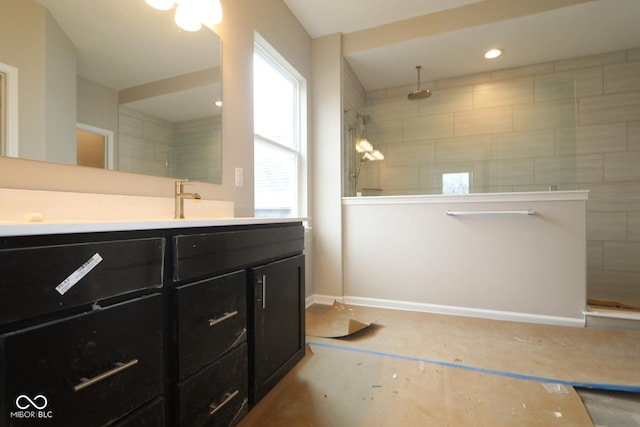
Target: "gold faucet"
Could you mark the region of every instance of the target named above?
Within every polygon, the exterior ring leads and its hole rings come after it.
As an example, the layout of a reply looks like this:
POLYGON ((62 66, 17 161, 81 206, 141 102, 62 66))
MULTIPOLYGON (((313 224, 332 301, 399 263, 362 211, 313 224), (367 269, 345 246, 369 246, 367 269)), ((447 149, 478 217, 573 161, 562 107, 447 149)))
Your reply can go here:
POLYGON ((184 219, 184 199, 201 199, 201 196, 197 193, 184 193, 184 184, 191 182, 187 180, 179 180, 175 182, 175 219, 184 219))

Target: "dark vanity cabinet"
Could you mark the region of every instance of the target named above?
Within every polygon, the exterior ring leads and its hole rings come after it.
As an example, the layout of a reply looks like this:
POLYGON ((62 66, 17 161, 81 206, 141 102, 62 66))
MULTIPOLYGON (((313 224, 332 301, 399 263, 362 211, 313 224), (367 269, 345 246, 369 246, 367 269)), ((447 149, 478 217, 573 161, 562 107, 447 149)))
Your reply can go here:
POLYGON ((180 426, 222 426, 235 425, 256 401, 301 359, 304 351, 304 238, 302 225, 291 226, 282 226, 243 228, 174 236, 174 280, 177 284, 174 295, 177 322, 175 326, 178 352, 176 368, 176 391, 178 406, 176 417, 180 426), (264 301, 264 293, 255 294, 256 274, 261 278, 260 290, 269 292, 269 308, 256 312, 255 307, 264 301), (271 339, 271 345, 264 344, 271 339))
POLYGON ((304 231, 301 223, 266 224, 9 237, 0 237, 0 426, 56 425, 65 426, 179 426, 234 426, 267 391, 272 387, 302 358, 304 350, 304 231))

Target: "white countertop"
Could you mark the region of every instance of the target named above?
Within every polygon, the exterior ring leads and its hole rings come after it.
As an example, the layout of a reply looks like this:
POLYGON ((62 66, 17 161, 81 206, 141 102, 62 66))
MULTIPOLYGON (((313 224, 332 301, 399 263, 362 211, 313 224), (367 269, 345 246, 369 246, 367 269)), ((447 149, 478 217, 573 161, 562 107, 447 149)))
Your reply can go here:
POLYGON ((32 222, 0 221, 0 237, 59 234, 99 232, 144 230, 219 226, 250 225, 288 223, 306 221, 306 218, 267 218, 245 217, 241 218, 195 219, 146 220, 120 221, 54 221, 32 222))

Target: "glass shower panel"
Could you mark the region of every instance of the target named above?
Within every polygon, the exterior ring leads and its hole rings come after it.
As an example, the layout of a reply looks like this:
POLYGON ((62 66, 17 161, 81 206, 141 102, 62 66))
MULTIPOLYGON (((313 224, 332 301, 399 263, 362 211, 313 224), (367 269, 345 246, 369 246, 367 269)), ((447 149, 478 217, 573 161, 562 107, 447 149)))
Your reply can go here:
POLYGON ((346 111, 344 118, 343 154, 344 170, 344 195, 410 195, 451 193, 449 181, 452 176, 468 178, 468 193, 488 193, 569 190, 577 189, 576 118, 575 77, 547 73, 452 87, 432 90, 432 97, 420 100, 408 100, 406 95, 396 97, 398 90, 377 91, 368 98, 366 107, 346 111), (384 160, 360 162, 361 154, 354 148, 363 131, 371 143, 384 154, 384 160), (369 117, 365 130, 360 117, 369 117))

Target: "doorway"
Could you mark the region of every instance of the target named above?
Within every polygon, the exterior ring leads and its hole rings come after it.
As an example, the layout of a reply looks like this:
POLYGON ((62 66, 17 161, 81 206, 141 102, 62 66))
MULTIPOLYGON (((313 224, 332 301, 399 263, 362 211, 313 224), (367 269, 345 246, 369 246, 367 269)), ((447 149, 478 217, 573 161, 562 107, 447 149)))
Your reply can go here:
POLYGON ((87 125, 78 123, 76 134, 76 164, 79 166, 91 167, 105 169, 114 169, 113 131, 102 129, 87 125))

